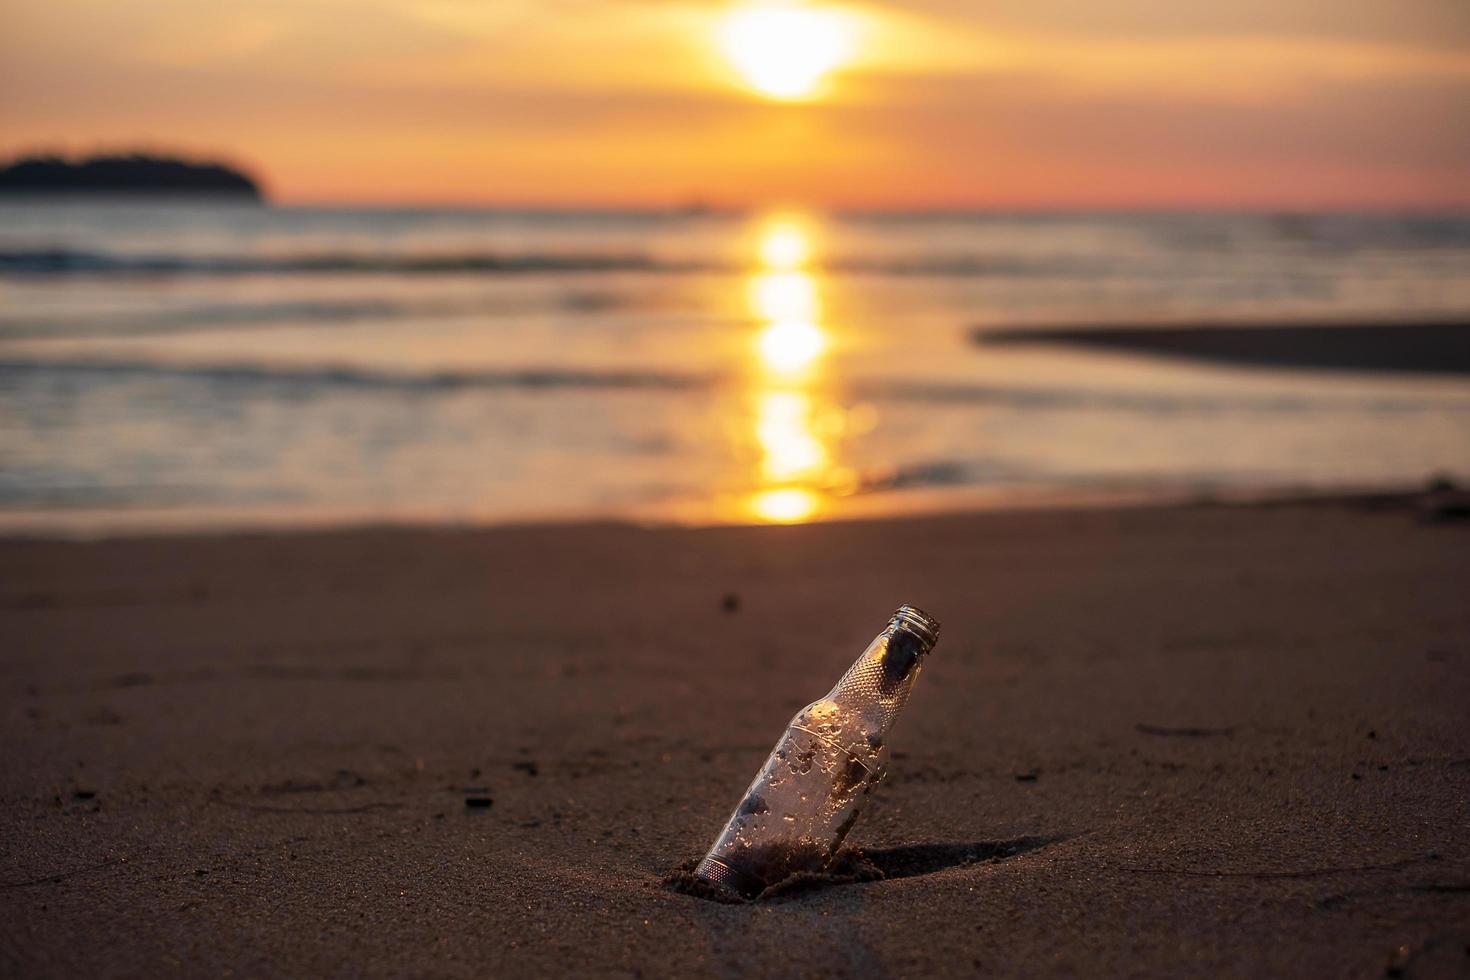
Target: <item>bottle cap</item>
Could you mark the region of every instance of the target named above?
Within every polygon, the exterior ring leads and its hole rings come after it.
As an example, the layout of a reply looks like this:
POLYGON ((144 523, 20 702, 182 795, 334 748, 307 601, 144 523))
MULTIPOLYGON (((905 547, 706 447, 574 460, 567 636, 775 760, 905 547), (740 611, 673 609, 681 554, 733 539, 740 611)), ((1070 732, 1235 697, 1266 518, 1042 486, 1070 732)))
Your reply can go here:
POLYGON ((938 621, 914 606, 906 604, 900 606, 895 612, 888 625, 889 630, 903 629, 917 636, 926 652, 937 642, 940 626, 938 621))

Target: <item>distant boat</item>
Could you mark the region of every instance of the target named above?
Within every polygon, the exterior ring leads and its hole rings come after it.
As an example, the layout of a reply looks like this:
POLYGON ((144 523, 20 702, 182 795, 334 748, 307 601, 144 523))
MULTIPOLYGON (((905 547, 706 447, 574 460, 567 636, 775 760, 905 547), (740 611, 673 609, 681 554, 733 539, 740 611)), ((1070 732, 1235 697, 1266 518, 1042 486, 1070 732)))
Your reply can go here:
POLYGON ((55 156, 33 156, 21 158, 0 169, 0 196, 142 195, 205 197, 218 197, 259 202, 264 198, 258 184, 246 174, 220 163, 200 162, 142 154, 91 156, 76 162, 55 156))

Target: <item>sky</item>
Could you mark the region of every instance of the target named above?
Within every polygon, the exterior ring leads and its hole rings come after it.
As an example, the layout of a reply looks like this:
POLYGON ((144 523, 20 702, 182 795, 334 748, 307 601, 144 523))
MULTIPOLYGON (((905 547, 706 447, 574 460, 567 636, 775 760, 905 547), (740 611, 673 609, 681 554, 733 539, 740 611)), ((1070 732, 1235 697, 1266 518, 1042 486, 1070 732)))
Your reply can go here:
POLYGON ((904 3, 656 0, 0 0, 0 153, 146 148, 228 159, 259 176, 275 202, 604 206, 791 206, 892 209, 997 208, 1470 208, 1470 1, 1450 0, 908 0, 904 3))

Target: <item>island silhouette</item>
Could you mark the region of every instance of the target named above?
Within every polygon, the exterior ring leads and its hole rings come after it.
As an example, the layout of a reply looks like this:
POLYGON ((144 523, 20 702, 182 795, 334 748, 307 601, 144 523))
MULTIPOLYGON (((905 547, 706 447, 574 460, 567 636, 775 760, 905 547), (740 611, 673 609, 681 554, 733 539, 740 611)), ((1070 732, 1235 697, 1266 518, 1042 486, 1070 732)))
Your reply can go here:
POLYGON ((260 202, 263 195, 258 183, 245 173, 224 164, 212 161, 195 161, 144 153, 97 155, 75 160, 53 155, 32 155, 19 158, 0 169, 0 195, 175 195, 222 197, 260 202))

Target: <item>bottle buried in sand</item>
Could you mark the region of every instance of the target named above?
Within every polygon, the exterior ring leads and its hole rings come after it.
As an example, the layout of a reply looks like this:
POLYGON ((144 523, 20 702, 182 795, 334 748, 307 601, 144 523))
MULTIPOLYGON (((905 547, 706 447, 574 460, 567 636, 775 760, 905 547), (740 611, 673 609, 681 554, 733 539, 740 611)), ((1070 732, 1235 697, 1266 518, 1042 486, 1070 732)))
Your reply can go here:
POLYGON ((888 757, 886 738, 911 691, 925 656, 938 640, 939 623, 916 608, 905 604, 827 695, 798 712, 695 873, 701 879, 749 898, 798 872, 820 872, 826 868, 856 820, 871 788, 883 777, 888 757))

